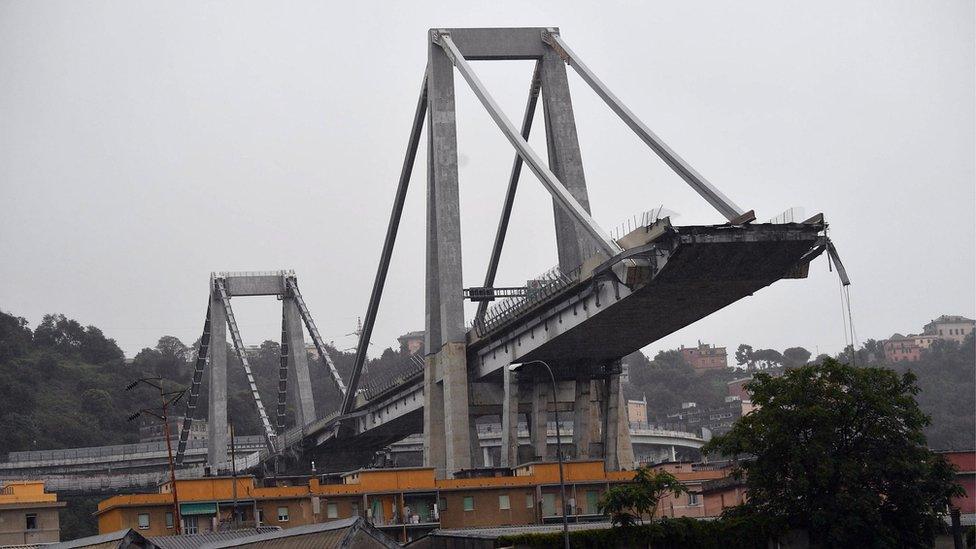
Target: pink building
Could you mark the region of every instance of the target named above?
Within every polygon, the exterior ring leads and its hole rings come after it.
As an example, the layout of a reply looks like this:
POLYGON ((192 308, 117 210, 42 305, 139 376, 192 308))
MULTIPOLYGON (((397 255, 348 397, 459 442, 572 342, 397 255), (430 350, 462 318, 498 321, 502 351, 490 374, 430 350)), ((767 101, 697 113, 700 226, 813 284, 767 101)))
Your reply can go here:
POLYGON ((687 348, 682 346, 680 350, 682 356, 687 363, 692 366, 696 373, 700 374, 706 371, 713 370, 720 370, 728 367, 727 353, 725 347, 717 347, 713 345, 703 344, 699 341, 697 347, 693 348, 687 348))

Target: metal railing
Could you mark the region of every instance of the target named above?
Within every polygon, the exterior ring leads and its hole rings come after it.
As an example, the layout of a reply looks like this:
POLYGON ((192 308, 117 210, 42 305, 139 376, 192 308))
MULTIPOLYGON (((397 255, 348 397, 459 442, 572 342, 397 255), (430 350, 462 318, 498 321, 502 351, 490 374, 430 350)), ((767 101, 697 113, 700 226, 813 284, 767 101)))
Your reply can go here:
POLYGON ((552 298, 568 287, 578 282, 580 274, 579 267, 568 273, 563 273, 557 266, 528 282, 526 295, 502 300, 489 307, 483 317, 474 319, 473 326, 480 338, 505 325, 552 298))
POLYGON ((237 277, 260 276, 295 276, 295 271, 288 269, 289 270, 265 271, 224 271, 211 273, 213 277, 220 278, 237 277))
MULTIPOLYGON (((7 453, 7 462, 0 462, 0 468, 4 468, 4 465, 31 462, 58 462, 90 460, 97 458, 130 459, 147 454, 166 453, 166 441, 158 441, 96 447, 85 447, 50 450, 21 451, 7 453)), ((263 443, 263 436, 235 436, 235 445, 241 448, 252 448, 263 443)), ((188 445, 188 449, 206 449, 207 441, 203 439, 190 439, 188 445)))
POLYGON ((425 362, 422 353, 419 352, 412 355, 406 359, 407 367, 399 370, 397 374, 390 376, 370 376, 364 381, 363 388, 367 399, 372 399, 390 389, 415 378, 418 374, 422 374, 425 366, 425 362))

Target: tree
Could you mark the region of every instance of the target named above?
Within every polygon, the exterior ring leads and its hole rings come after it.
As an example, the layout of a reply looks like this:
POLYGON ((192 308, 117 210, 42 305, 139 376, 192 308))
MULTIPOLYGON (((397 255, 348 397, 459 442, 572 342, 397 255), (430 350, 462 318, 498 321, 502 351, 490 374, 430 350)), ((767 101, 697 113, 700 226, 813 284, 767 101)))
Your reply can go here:
POLYGON ((740 366, 750 369, 754 366, 753 351, 753 347, 746 344, 740 344, 735 353, 735 357, 736 363, 740 366))
POLYGON ((22 356, 30 350, 33 335, 24 318, 10 315, 0 311, 0 363, 16 357, 22 356))
POLYGON ((710 441, 702 451, 730 456, 753 456, 742 463, 736 474, 745 474, 749 498, 748 507, 758 513, 807 531, 812 543, 830 547, 930 547, 948 497, 959 493, 951 466, 927 448, 922 430, 929 422, 913 398, 918 392, 915 376, 909 372, 902 375, 882 368, 857 368, 826 358, 822 365, 809 365, 786 371, 780 378, 760 373, 747 386, 758 409, 740 419, 729 432, 710 441))
POLYGON ((812 353, 803 347, 790 347, 783 351, 782 355, 785 360, 785 365, 792 367, 801 366, 805 364, 810 360, 812 353))
POLYGON ((752 353, 753 364, 757 367, 762 367, 762 369, 768 369, 784 365, 784 357, 780 352, 773 349, 758 349, 752 353))
POLYGON ((609 489, 600 500, 599 507, 602 513, 609 514, 613 525, 632 526, 638 522, 643 523, 643 517, 647 516, 652 520, 655 515, 661 498, 669 492, 675 497, 687 492, 687 488, 672 474, 663 470, 655 470, 648 466, 644 466, 637 469, 632 483, 617 485, 609 489))
POLYGON ((36 346, 54 350, 67 357, 77 357, 84 361, 95 364, 102 364, 114 361, 120 361, 124 356, 121 350, 113 339, 106 338, 100 329, 94 326, 83 327, 80 323, 61 314, 48 314, 43 317, 42 321, 34 333, 34 342, 36 346))

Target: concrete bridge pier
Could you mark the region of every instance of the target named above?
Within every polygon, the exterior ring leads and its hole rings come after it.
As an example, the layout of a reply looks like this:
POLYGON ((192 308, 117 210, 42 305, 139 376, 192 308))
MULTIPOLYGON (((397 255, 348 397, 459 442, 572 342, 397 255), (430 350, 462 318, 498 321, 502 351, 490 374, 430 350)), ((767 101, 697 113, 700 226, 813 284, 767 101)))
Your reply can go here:
POLYGON ((208 442, 207 464, 215 471, 228 461, 227 449, 228 437, 227 406, 227 325, 226 315, 221 300, 211 292, 210 301, 210 330, 209 359, 208 442))
POLYGON ((575 381, 575 399, 573 409, 573 443, 576 453, 576 459, 589 459, 591 455, 591 448, 593 420, 593 411, 591 395, 592 389, 592 383, 589 376, 580 374, 575 381))
POLYGON ((605 468, 609 471, 620 470, 630 470, 634 468, 634 455, 630 437, 629 426, 626 414, 626 407, 620 380, 621 371, 619 359, 612 364, 604 385, 602 409, 603 409, 603 441, 605 468))
POLYGON ((518 462, 518 451, 519 447, 518 434, 520 392, 519 387, 518 374, 505 367, 502 371, 503 381, 503 395, 501 421, 502 431, 502 437, 500 456, 500 467, 515 467, 518 462))
POLYGON ((306 425, 316 419, 314 401, 312 393, 308 359, 305 347, 302 325, 298 306, 294 298, 286 295, 282 300, 282 304, 289 349, 294 350, 288 354, 288 362, 290 381, 288 387, 293 391, 292 396, 294 404, 297 425, 306 425))
POLYGON ((530 420, 528 424, 532 449, 533 461, 541 461, 546 460, 548 415, 548 404, 551 398, 550 381, 536 376, 532 378, 531 407, 530 420))

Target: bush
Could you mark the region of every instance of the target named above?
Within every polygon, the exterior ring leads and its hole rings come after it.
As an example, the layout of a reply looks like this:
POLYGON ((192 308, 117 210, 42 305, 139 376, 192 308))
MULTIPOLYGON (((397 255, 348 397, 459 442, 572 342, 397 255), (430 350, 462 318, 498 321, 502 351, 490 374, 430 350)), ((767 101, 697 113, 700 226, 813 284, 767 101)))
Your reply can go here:
MULTIPOLYGON (((665 519, 639 526, 573 531, 569 532, 572 547, 603 548, 637 547, 659 549, 675 549, 689 547, 708 549, 744 549, 763 548, 782 530, 765 518, 754 515, 735 514, 714 520, 701 520, 690 518, 665 519)), ((543 534, 524 534, 502 537, 496 540, 496 546, 535 547, 562 547, 562 531, 543 534)))

